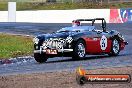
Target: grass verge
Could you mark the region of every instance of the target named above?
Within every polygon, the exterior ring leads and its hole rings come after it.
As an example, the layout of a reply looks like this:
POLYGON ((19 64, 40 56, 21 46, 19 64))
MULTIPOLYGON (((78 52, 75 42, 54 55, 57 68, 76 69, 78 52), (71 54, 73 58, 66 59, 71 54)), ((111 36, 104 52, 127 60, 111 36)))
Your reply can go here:
MULTIPOLYGON (((106 3, 103 3, 102 5, 98 3, 89 3, 87 2, 83 3, 85 2, 79 3, 73 3, 69 2, 63 3, 52 3, 36 2, 17 2, 17 8, 18 12, 20 10, 61 10, 76 9, 95 9, 99 8, 97 9, 112 8, 132 8, 132 2, 116 3, 108 3, 110 4, 106 3)), ((8 4, 7 2, 0 2, 0 9, 1 11, 8 10, 7 8, 8 4)))
POLYGON ((26 55, 31 55, 33 50, 33 46, 32 39, 33 38, 24 36, 16 35, 4 34, 0 33, 0 59, 5 59, 13 57, 21 56, 26 55))

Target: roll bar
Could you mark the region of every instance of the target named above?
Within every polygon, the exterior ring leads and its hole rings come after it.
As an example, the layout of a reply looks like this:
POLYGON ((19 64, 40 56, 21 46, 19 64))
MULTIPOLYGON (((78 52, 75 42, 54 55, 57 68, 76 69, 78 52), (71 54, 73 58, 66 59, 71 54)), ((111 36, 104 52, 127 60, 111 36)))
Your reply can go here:
POLYGON ((96 18, 92 19, 78 19, 73 21, 92 21, 92 27, 94 24, 96 19, 97 20, 101 20, 102 22, 102 27, 104 32, 106 32, 106 22, 104 18, 96 18))

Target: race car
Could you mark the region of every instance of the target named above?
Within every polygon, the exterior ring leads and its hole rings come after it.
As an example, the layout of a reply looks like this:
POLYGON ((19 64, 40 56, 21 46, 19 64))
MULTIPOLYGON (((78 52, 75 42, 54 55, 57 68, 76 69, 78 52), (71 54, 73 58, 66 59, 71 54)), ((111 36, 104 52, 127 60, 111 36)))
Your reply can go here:
POLYGON ((106 22, 104 18, 96 18, 94 19, 81 19, 73 20, 72 22, 72 26, 70 27, 66 27, 62 28, 55 32, 50 34, 44 34, 36 36, 33 40, 34 42, 34 57, 37 62, 41 63, 46 62, 48 58, 64 56, 65 57, 71 57, 74 59, 84 59, 86 55, 92 55, 107 54, 111 56, 117 56, 121 50, 123 50, 126 44, 127 46, 128 42, 126 42, 122 34, 115 30, 106 31, 106 22), (96 22, 101 21, 101 25, 100 28, 97 28, 95 24, 96 22), (82 25, 81 22, 84 22, 85 24, 86 25, 82 25))

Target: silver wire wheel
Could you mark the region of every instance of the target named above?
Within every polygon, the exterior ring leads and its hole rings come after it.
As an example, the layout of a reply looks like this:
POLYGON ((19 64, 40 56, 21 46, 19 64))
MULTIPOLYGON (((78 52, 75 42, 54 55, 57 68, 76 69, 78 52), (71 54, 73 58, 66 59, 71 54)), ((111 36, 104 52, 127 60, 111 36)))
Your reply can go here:
POLYGON ((82 58, 85 56, 85 47, 83 43, 79 43, 78 46, 78 55, 81 59, 82 58))
POLYGON ((85 46, 85 42, 82 40, 78 40, 74 47, 73 54, 72 58, 75 59, 81 59, 85 58, 86 53, 85 46))
POLYGON ((117 38, 114 38, 112 41, 112 46, 111 53, 109 53, 109 56, 117 56, 119 54, 120 50, 120 46, 119 42, 117 38))
POLYGON ((119 51, 119 43, 116 38, 115 40, 114 38, 113 43, 113 48, 112 48, 114 53, 117 54, 119 51))

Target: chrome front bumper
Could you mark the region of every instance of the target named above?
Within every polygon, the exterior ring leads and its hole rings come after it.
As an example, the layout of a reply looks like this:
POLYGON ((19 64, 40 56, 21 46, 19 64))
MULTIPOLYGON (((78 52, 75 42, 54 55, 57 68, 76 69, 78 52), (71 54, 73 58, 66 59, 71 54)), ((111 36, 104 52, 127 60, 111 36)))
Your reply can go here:
MULTIPOLYGON (((56 51, 61 53, 65 52, 72 52, 74 50, 72 49, 60 49, 56 51)), ((46 53, 46 50, 40 50, 42 49, 38 50, 34 50, 34 53, 46 53)))

